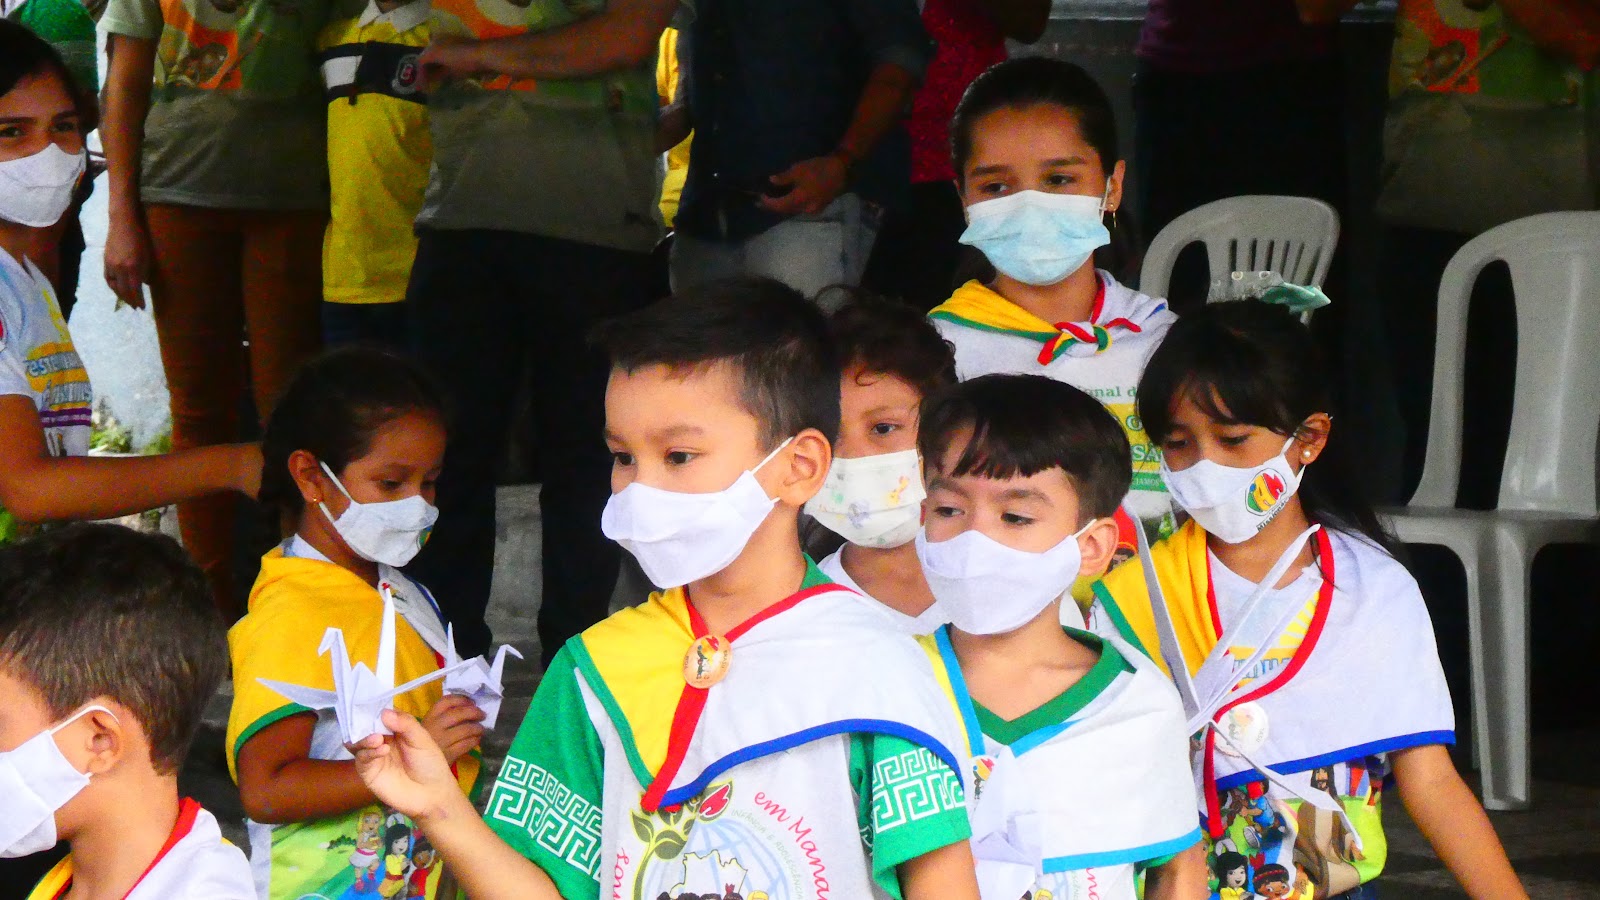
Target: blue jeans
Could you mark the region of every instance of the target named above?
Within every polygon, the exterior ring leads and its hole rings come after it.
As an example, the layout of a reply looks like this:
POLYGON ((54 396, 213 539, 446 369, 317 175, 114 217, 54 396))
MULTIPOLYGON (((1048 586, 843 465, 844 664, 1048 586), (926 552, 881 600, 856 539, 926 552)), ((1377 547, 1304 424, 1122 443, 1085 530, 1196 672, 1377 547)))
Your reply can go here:
POLYGON ((1329 900, 1378 900, 1379 895, 1374 883, 1367 883, 1357 888, 1334 897, 1329 900))

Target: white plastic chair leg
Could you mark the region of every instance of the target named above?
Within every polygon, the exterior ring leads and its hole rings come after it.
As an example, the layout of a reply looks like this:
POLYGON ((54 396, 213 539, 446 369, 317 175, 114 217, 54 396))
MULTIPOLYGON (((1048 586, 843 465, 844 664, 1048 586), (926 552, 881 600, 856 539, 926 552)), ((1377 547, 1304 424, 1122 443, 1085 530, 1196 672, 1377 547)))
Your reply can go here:
POLYGON ((1477 608, 1471 616, 1474 631, 1473 660, 1474 721, 1476 728, 1485 808, 1500 810, 1527 809, 1531 800, 1529 653, 1529 589, 1532 555, 1528 541, 1513 528, 1496 528, 1494 552, 1481 555, 1479 584, 1469 584, 1469 607, 1477 608))

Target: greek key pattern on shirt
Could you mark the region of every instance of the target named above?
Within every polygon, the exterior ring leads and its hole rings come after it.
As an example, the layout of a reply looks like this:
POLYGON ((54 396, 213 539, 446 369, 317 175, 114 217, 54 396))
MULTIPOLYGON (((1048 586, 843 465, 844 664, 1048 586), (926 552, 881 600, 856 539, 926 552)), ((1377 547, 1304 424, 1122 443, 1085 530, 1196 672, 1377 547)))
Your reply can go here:
POLYGON ((575 792, 548 771, 526 760, 511 756, 506 758, 487 806, 487 818, 509 824, 524 830, 537 846, 598 880, 601 848, 601 808, 575 792))
POLYGON ((879 834, 899 826, 924 819, 947 811, 964 809, 962 784, 958 776, 926 748, 918 748, 878 760, 873 767, 872 807, 873 831, 879 834))

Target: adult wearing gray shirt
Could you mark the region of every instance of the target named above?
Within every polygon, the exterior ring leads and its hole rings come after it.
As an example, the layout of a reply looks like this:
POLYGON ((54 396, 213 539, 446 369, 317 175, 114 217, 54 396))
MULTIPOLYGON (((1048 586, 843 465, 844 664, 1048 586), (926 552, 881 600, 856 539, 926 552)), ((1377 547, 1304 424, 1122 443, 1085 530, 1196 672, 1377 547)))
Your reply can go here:
POLYGON ((659 36, 679 5, 676 0, 433 0, 433 44, 420 59, 429 84, 435 160, 418 226, 419 246, 407 295, 416 352, 448 389, 454 401, 452 438, 438 487, 439 527, 411 568, 433 591, 466 656, 487 650, 491 635, 483 617, 490 591, 495 545, 495 476, 505 445, 519 379, 531 370, 543 477, 541 494, 543 590, 539 633, 546 661, 571 637, 604 616, 619 565, 618 549, 599 532, 600 513, 609 494, 610 459, 602 440, 607 361, 585 341, 594 322, 649 302, 648 254, 661 235, 656 196, 654 57, 659 36))

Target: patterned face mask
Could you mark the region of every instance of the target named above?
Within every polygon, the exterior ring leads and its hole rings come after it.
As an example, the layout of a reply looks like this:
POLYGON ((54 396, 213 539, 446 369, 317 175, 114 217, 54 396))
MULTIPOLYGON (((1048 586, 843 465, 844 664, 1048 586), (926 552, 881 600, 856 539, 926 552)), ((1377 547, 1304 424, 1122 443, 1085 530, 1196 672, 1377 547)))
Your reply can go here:
POLYGON ((852 544, 879 549, 902 546, 914 539, 921 524, 921 503, 926 495, 921 476, 921 460, 915 449, 862 457, 834 457, 822 490, 804 507, 807 513, 852 544))

